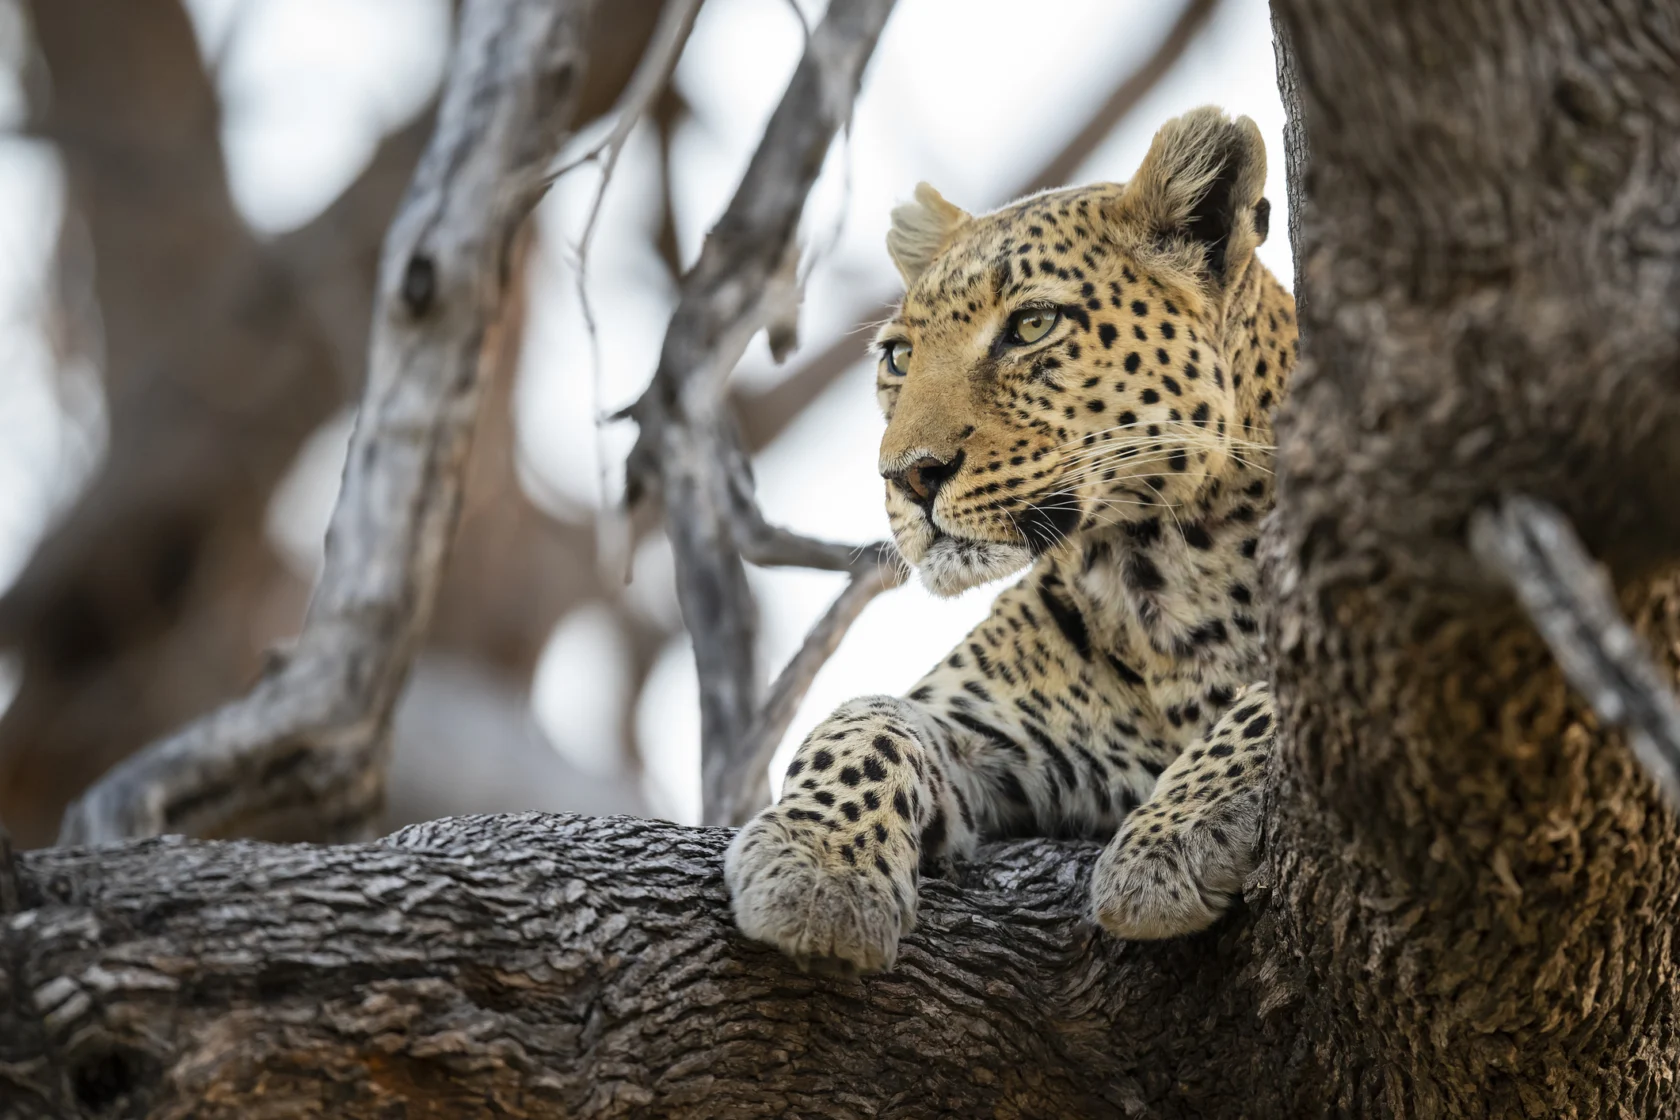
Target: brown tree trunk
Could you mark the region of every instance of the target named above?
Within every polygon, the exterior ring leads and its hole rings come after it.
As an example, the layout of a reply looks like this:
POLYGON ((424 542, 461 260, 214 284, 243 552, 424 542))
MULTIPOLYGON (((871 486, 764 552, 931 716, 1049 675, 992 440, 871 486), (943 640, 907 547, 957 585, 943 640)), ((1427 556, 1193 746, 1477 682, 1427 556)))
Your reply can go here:
POLYGON ((1612 575, 1672 672, 1676 647, 1674 564, 1680 545, 1680 215, 1680 28, 1671 5, 1572 0, 1494 7, 1447 0, 1276 0, 1296 61, 1302 123, 1312 160, 1301 227, 1304 357, 1280 426, 1278 515, 1269 546, 1276 687, 1284 736, 1271 802, 1255 938, 1267 995, 1299 1034, 1296 1107, 1356 1115, 1647 1116, 1673 1112, 1680 1061, 1672 939, 1680 873, 1676 820, 1625 747, 1565 684, 1541 636, 1465 545, 1471 515, 1510 495, 1531 495, 1561 508, 1612 575))
POLYGON ((1542 0, 1499 9, 1447 0, 1275 0, 1297 64, 1298 120, 1312 155, 1299 243, 1308 351, 1280 427, 1278 510, 1265 542, 1281 734, 1261 863, 1242 909, 1203 936, 1147 945, 1105 940, 1083 918, 1092 847, 1040 841, 994 847, 955 880, 927 882, 921 918, 893 974, 860 980, 810 976, 732 934, 718 865, 724 834, 618 819, 472 818, 414 827, 381 844, 330 849, 153 841, 100 850, 36 852, 0 872, 0 894, 22 910, 1 926, 0 1095, 15 1116, 425 1115, 754 1116, 1658 1116, 1676 1111, 1680 1064, 1672 935, 1680 883, 1680 828, 1626 745, 1571 689, 1503 581, 1466 547, 1469 523, 1515 494, 1561 508, 1614 576, 1623 602, 1671 679, 1680 673, 1680 512, 1670 500, 1680 457, 1680 31, 1670 15, 1619 0, 1542 0))

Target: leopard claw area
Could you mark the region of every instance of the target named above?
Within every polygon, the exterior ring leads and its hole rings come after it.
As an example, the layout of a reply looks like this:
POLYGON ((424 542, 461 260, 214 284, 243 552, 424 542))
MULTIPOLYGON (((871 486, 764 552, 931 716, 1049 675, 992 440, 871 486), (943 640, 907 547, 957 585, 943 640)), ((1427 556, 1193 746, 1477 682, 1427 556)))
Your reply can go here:
POLYGON ((1255 861, 1252 838, 1258 826, 1252 798, 1238 798, 1228 809, 1184 826, 1151 834, 1143 827, 1160 812, 1149 807, 1139 811, 1105 849, 1096 863, 1092 884, 1092 906, 1095 919, 1108 933, 1130 940, 1154 940, 1197 933, 1210 927, 1231 907, 1255 861))
POLYGON ((792 828, 771 809, 738 831, 725 856, 725 873, 737 926, 746 937, 775 947, 807 970, 877 972, 893 967, 901 938, 915 921, 915 897, 868 865, 845 863, 827 839, 808 830, 792 828))

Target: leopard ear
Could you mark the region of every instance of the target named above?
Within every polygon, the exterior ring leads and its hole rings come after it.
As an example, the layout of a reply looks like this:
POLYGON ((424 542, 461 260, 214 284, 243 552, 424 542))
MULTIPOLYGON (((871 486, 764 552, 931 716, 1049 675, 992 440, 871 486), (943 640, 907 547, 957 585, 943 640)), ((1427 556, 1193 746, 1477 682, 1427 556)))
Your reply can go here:
POLYGON ((1270 207, 1262 195, 1266 177, 1266 154, 1259 128, 1246 116, 1232 120, 1212 106, 1200 108, 1168 122, 1158 132, 1137 174, 1128 185, 1123 204, 1132 220, 1140 220, 1162 241, 1178 240, 1202 246, 1207 274, 1218 284, 1266 238, 1270 207))
POLYGON ((969 214, 947 201, 929 184, 922 182, 915 189, 914 200, 895 207, 891 213, 891 226, 886 239, 889 254, 908 288, 924 272, 950 241, 956 230, 970 218, 969 214))

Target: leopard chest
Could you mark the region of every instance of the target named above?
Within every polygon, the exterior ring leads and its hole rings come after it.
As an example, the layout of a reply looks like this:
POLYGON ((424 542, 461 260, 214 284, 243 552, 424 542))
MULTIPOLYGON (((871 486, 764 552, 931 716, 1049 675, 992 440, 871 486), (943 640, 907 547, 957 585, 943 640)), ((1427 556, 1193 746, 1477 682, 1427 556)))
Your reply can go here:
POLYGON ((1148 741, 1172 753, 1208 730, 1238 690, 1263 674, 1263 650, 1256 592, 1258 580, 1255 527, 1247 518, 1214 524, 1158 522, 1130 528, 1102 547, 1088 548, 1083 569, 1072 582, 1091 614, 1094 638, 1116 670, 1115 700, 1148 741))

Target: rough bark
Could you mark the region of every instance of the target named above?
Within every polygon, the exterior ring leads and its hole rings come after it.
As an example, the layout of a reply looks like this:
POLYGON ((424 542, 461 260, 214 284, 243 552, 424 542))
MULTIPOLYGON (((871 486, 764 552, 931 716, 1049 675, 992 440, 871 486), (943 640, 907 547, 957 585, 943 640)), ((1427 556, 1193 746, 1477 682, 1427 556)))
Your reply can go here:
POLYGON ((920 921, 891 976, 847 981, 806 973, 734 934, 719 867, 727 833, 627 819, 524 816, 461 819, 413 827, 379 844, 333 848, 160 840, 114 849, 28 852, 20 868, 28 920, 1 933, 10 984, 0 1021, 0 1113, 11 1118, 310 1116, 848 1116, 1085 1117, 1130 1114, 1174 1097, 1230 1116, 1257 1092, 1219 1073, 1214 1054, 1254 1016, 1246 989, 1225 982, 1247 957, 1246 937, 1235 927, 1187 941, 1130 946, 1107 940, 1082 915, 1093 846, 1034 842, 993 847, 966 883, 929 882, 920 921))
POLYGON ((1529 495, 1563 510, 1674 670, 1673 574, 1680 516, 1671 500, 1680 453, 1680 101, 1680 25, 1660 6, 1560 0, 1496 8, 1440 0, 1276 0, 1297 58, 1301 115, 1313 161, 1301 223, 1306 353, 1280 423, 1278 510, 1271 543, 1272 646, 1283 735, 1270 808, 1256 948, 1301 1034, 1295 1095, 1303 1111, 1368 1115, 1657 1115, 1674 1110, 1680 1067, 1671 940, 1680 875, 1677 823, 1619 734, 1607 732, 1562 676, 1548 647, 1500 580, 1478 565, 1465 540, 1471 517, 1509 495, 1529 495))
POLYGON ((1627 729, 1634 753, 1673 805, 1680 796, 1680 705, 1663 673, 1652 664, 1643 643, 1623 619, 1607 576, 1585 551, 1570 525, 1554 508, 1517 496, 1476 512, 1470 523, 1469 540, 1473 551, 1484 564, 1506 580, 1570 683, 1588 700, 1602 723, 1627 729))
POLYGON ((92 788, 66 815, 64 836, 89 842, 180 831, 340 837, 365 833, 378 814, 391 712, 431 615, 459 508, 484 369, 495 364, 498 324, 517 230, 542 190, 544 170, 568 133, 581 79, 588 0, 559 4, 480 2, 462 8, 458 46, 431 141, 389 235, 383 256, 366 388, 328 536, 324 568, 298 643, 248 694, 126 761, 92 788))

